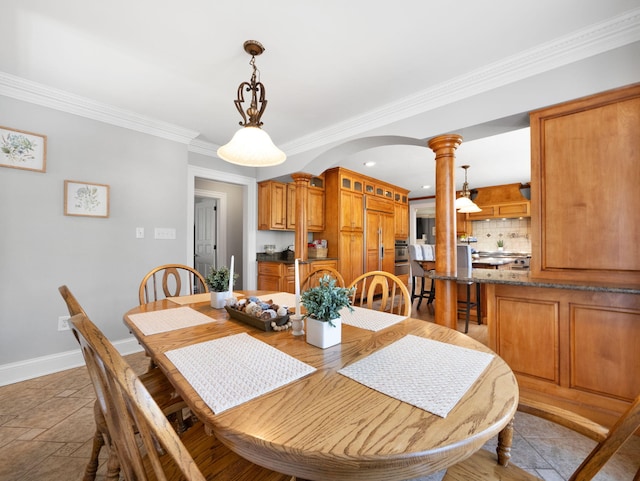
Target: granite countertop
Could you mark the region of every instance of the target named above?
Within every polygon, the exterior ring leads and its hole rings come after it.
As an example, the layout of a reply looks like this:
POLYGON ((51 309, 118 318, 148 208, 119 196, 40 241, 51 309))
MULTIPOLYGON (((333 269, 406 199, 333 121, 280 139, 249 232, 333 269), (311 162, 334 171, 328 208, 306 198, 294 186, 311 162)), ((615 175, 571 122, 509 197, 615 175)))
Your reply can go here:
POLYGON ((458 269, 457 273, 453 274, 439 274, 433 271, 429 272, 429 276, 433 279, 446 280, 454 280, 462 283, 467 282, 487 283, 519 286, 553 288, 577 290, 597 292, 604 292, 630 294, 640 294, 640 286, 623 285, 611 283, 599 282, 586 282, 536 278, 532 277, 529 271, 524 270, 520 271, 487 269, 458 269))
MULTIPOLYGON (((294 264, 295 260, 293 257, 290 259, 283 259, 281 256, 281 252, 277 252, 273 254, 257 253, 257 262, 277 262, 285 264, 294 264)), ((326 257, 324 258, 310 258, 305 261, 299 261, 303 264, 308 263, 312 263, 317 261, 336 260, 339 258, 335 257, 326 257)))

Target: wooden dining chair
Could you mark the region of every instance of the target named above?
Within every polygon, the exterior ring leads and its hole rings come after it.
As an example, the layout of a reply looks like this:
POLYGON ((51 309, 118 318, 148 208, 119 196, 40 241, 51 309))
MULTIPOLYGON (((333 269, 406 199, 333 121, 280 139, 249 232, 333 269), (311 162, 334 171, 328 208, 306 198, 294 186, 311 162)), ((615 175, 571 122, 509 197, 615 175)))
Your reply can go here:
MULTIPOLYGON (((605 465, 622 446, 640 427, 640 396, 638 396, 623 415, 619 418, 615 424, 609 429, 575 413, 539 402, 524 399, 520 399, 518 410, 552 421, 586 436, 597 442, 595 447, 570 477, 568 481, 587 481, 592 479, 605 465)), ((511 463, 506 466, 501 466, 497 464, 495 455, 486 450, 481 449, 466 460, 448 469, 442 481, 483 481, 487 480, 514 481, 542 481, 538 478, 511 463)), ((632 480, 640 481, 640 467, 632 480)))
MULTIPOLYGON (((141 381, 158 404, 165 415, 175 421, 175 426, 178 432, 182 433, 186 430, 187 424, 184 419, 183 410, 187 406, 175 390, 161 370, 155 369, 140 375, 141 381)), ((105 443, 111 451, 111 439, 98 399, 94 406, 94 414, 96 429, 89 461, 85 470, 83 481, 91 481, 95 479, 99 463, 99 454, 105 443)), ((67 286, 63 285, 58 288, 65 302, 70 315, 75 316, 80 314, 87 316, 85 311, 67 286)), ((112 460, 108 463, 110 479, 118 479, 117 461, 112 460)), ((76 339, 79 340, 76 334, 76 339)))
POLYGON ((323 266, 312 270, 305 278, 301 283, 300 289, 302 293, 303 292, 308 289, 319 285, 319 279, 326 275, 328 275, 335 279, 336 279, 336 287, 345 287, 345 282, 343 277, 340 272, 333 268, 328 266, 323 266))
POLYGON ((175 432, 141 380, 99 329, 82 313, 71 318, 72 329, 79 341, 112 441, 112 446, 116 453, 121 473, 126 481, 172 480, 203 481, 207 479, 222 481, 289 481, 292 477, 280 474, 251 463, 236 454, 212 436, 206 434, 203 426, 199 422, 181 438, 175 432))
POLYGON ((349 288, 355 287, 352 297, 352 305, 406 316, 410 318, 411 312, 411 297, 407 288, 400 278, 394 275, 385 271, 370 271, 359 276, 352 282, 349 288))
POLYGON ((164 264, 153 269, 145 275, 139 286, 139 301, 140 305, 168 297, 175 297, 183 295, 190 295, 196 293, 206 293, 210 291, 203 275, 193 268, 189 266, 180 264, 164 264), (188 288, 182 289, 184 279, 188 280, 188 288), (162 289, 160 296, 158 289, 162 289))

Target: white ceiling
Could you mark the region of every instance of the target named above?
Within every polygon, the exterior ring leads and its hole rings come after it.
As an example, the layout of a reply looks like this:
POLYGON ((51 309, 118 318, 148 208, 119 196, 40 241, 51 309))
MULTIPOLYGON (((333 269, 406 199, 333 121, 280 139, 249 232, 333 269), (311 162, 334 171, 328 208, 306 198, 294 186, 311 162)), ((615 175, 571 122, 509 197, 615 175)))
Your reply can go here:
MULTIPOLYGON (((456 165, 469 164, 470 187, 529 181, 528 111, 551 103, 640 80, 640 1, 630 0, 441 1, 405 0, 390 2, 327 0, 319 2, 300 1, 162 0, 3 0, 0 18, 0 93, 143 130, 180 137, 192 151, 211 155, 231 137, 241 119, 233 104, 238 84, 250 78, 249 56, 241 48, 245 39, 258 39, 267 49, 257 60, 269 103, 263 118, 265 129, 289 157, 283 166, 256 172, 259 179, 302 171, 317 173, 332 165, 341 165, 410 189, 412 197, 434 194, 433 188, 422 190, 422 185, 434 185, 433 153, 425 146, 428 138, 447 132, 461 133, 465 139, 457 153, 456 165), (362 163, 375 159, 376 165, 368 170, 362 163)), ((462 188, 463 170, 457 170, 457 188, 462 188)))

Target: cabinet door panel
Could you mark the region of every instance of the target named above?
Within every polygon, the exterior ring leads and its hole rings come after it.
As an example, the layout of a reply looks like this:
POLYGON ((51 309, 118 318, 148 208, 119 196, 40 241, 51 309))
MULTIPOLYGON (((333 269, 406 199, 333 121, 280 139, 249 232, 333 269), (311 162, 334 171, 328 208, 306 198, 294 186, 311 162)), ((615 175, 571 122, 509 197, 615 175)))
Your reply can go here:
POLYGON ((636 242, 640 235, 640 197, 636 194, 640 171, 640 83, 543 109, 532 113, 530 118, 532 141, 532 204, 532 256, 531 273, 536 276, 590 281, 596 278, 609 281, 637 283, 640 266, 640 257, 636 242), (593 253, 597 245, 597 256, 593 253))
POLYGON ((496 297, 497 352, 509 365, 514 372, 543 379, 558 385, 560 381, 559 366, 559 311, 557 302, 534 301, 529 299, 522 299, 503 297, 496 297))
POLYGON ((286 229, 286 216, 287 194, 286 184, 272 183, 271 192, 272 197, 271 200, 271 214, 272 218, 271 227, 273 229, 286 229))
MULTIPOLYGON (((308 195, 308 231, 313 232, 320 232, 324 230, 325 226, 325 217, 324 210, 325 194, 323 190, 319 189, 310 188, 308 195)), ((335 199, 333 199, 334 203, 335 199)))
POLYGON ((571 346, 571 387, 616 397, 630 402, 640 391, 640 377, 628 374, 640 372, 640 310, 625 309, 609 306, 595 306, 572 304, 570 308, 571 346))

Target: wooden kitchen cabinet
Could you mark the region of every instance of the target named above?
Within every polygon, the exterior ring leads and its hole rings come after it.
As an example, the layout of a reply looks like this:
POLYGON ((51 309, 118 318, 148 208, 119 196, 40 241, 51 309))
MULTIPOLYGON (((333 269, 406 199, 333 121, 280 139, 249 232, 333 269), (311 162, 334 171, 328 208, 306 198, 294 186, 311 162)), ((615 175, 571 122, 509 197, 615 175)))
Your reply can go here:
POLYGON ((408 239, 408 191, 403 189, 337 166, 324 172, 326 198, 333 200, 325 203, 325 229, 317 236, 328 241, 328 257, 338 257, 338 269, 348 284, 371 267, 385 270, 393 274, 395 257, 395 237, 408 239), (364 227, 373 223, 373 217, 379 218, 383 212, 384 221, 377 220, 378 226, 383 225, 384 248, 385 254, 381 267, 378 258, 381 246, 377 242, 378 234, 364 227), (378 212, 365 223, 365 212, 378 212), (400 209, 395 208, 397 204, 402 205, 400 209), (396 193, 401 197, 396 200, 396 193))
POLYGON ((518 202, 490 205, 477 204, 483 211, 468 214, 468 219, 472 221, 475 220, 482 220, 494 218, 506 218, 529 217, 531 216, 530 205, 529 201, 525 200, 518 202))
POLYGON ((307 228, 309 232, 320 232, 324 230, 325 226, 325 195, 324 188, 321 188, 310 186, 308 192, 307 228))
POLYGON ((362 231, 364 226, 364 220, 363 213, 364 209, 363 205, 363 195, 355 192, 341 191, 339 195, 341 208, 339 213, 340 225, 340 230, 357 231, 362 231))
POLYGON ((347 286, 360 275, 364 272, 364 263, 363 259, 364 245, 364 236, 362 232, 340 232, 338 239, 338 248, 339 264, 338 269, 345 281, 347 286))
POLYGON ((287 230, 287 184, 273 181, 266 181, 258 184, 258 230, 287 230))
POLYGON ((530 278, 533 283, 542 278, 546 284, 555 283, 561 288, 514 285, 486 284, 487 316, 489 347, 504 359, 514 372, 523 395, 575 411, 607 426, 625 410, 640 390, 640 295, 618 291, 619 286, 640 286, 640 251, 636 242, 640 237, 640 199, 636 192, 640 176, 640 83, 531 112, 530 120, 532 142, 531 215, 532 251, 530 278), (591 290, 569 289, 567 284, 596 286, 591 290))
MULTIPOLYGON (((520 190, 525 186, 519 183, 507 184, 474 189, 475 195, 474 201, 482 210, 481 212, 469 213, 466 218, 467 221, 482 220, 497 218, 507 218, 530 217, 531 213, 530 201, 524 197, 520 190)), ((470 232, 462 232, 462 228, 457 228, 460 234, 470 232)), ((465 226, 466 230, 470 226, 465 226)))
POLYGON ((394 202, 395 231, 395 239, 407 240, 409 236, 409 218, 408 197, 407 193, 395 192, 394 202))
POLYGON ((637 295, 550 288, 526 287, 495 284, 486 284, 489 347, 507 362, 516 375, 521 392, 531 399, 539 399, 577 412, 608 426, 619 416, 640 391, 640 376, 630 374, 640 372, 640 305, 637 295))
POLYGON ((531 273, 537 276, 576 280, 602 280, 640 284, 640 250, 637 243, 640 238, 640 197, 637 192, 640 176, 640 83, 631 86, 602 93, 536 111, 530 114, 532 145, 532 250, 531 273))
POLYGON ((258 264, 258 290, 266 290, 280 292, 286 292, 295 293, 295 265, 290 263, 286 263, 274 261, 260 261, 258 264))
MULTIPOLYGON (((295 200, 296 196, 296 187, 294 183, 284 183, 273 181, 265 181, 258 184, 258 230, 281 230, 294 231, 296 226, 295 200)), ((319 232, 324 230, 325 215, 324 211, 325 199, 324 188, 317 185, 322 185, 318 178, 313 177, 317 181, 311 184, 308 190, 307 221, 307 231, 312 232, 319 232)))
POLYGON ((395 253, 394 216, 390 213, 375 211, 368 209, 366 211, 366 246, 365 250, 366 260, 366 271, 382 270, 393 273, 394 269, 395 253))
POLYGON ((456 212, 456 237, 471 235, 472 231, 468 217, 468 214, 456 212))
MULTIPOLYGON (((275 261, 258 261, 258 290, 295 293, 295 264, 275 261)), ((337 269, 337 261, 332 259, 326 259, 299 264, 301 283, 313 268, 329 267, 337 269)))

